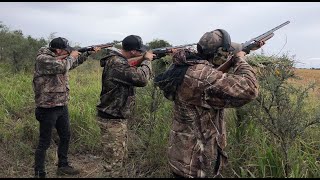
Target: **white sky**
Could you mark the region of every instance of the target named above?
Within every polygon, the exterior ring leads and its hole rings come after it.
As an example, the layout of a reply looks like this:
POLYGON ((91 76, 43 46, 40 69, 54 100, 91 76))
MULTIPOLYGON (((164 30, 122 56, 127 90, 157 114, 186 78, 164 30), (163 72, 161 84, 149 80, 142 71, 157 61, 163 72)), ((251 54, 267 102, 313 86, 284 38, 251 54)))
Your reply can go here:
POLYGON ((155 39, 163 39, 174 45, 196 43, 205 32, 220 28, 224 29, 229 32, 232 41, 242 43, 267 31, 288 20, 290 24, 276 31, 274 36, 263 48, 265 54, 270 55, 287 53, 298 61, 297 67, 320 67, 320 47, 315 43, 320 42, 320 2, 314 2, 202 2, 0 2, 0 21, 12 30, 21 30, 26 35, 30 35, 35 38, 43 37, 47 39, 51 33, 56 32, 55 36, 61 36, 66 38, 74 45, 86 46, 111 42, 115 40, 121 40, 128 35, 133 34, 141 36, 145 44, 155 39))

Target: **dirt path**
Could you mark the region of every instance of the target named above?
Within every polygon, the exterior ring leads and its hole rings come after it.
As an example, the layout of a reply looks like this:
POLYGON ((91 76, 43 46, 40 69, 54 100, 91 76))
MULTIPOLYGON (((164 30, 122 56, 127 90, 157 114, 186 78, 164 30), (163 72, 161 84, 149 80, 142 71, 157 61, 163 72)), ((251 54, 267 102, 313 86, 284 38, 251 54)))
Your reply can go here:
MULTIPOLYGON (((62 177, 75 178, 98 178, 105 177, 104 173, 105 171, 103 167, 102 158, 94 155, 88 154, 84 155, 69 155, 69 162, 71 162, 71 165, 76 168, 80 170, 82 172, 78 175, 74 176, 57 176, 56 174, 57 166, 51 162, 50 165, 47 165, 47 177, 50 178, 58 178, 62 177)), ((33 168, 32 171, 33 173, 33 168)))
MULTIPOLYGON (((55 162, 49 162, 51 161, 46 162, 47 177, 50 178, 99 178, 106 177, 105 171, 103 167, 103 161, 101 157, 95 155, 89 154, 76 154, 78 155, 69 154, 68 158, 71 165, 78 169, 80 169, 81 173, 75 176, 60 176, 56 175, 57 166, 55 162)), ((33 163, 35 162, 17 162, 14 157, 10 157, 5 151, 0 148, 0 178, 23 178, 21 177, 29 178, 33 178, 34 174, 33 163)))

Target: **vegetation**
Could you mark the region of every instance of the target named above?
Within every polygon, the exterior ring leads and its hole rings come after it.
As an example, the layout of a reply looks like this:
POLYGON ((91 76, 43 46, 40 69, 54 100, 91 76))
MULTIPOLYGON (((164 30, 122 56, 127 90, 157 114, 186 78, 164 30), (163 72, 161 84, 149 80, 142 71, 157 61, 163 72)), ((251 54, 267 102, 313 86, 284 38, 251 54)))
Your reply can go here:
MULTIPOLYGON (((228 138, 227 152, 229 156, 229 164, 223 172, 223 177, 291 177, 295 178, 320 176, 319 167, 320 145, 319 115, 319 87, 316 83, 320 78, 320 71, 314 70, 294 69, 294 58, 284 55, 277 57, 270 57, 259 55, 251 55, 249 61, 256 69, 260 87, 259 97, 255 100, 239 109, 228 109, 226 115, 228 138)), ((32 89, 32 75, 34 59, 38 48, 48 43, 53 34, 47 40, 24 37, 21 31, 11 31, 4 25, 0 25, 0 31, 0 101, 0 177, 31 177, 33 172, 34 153, 38 140, 38 133, 39 124, 34 117, 34 95, 32 89)), ((137 98, 133 118, 129 123, 129 159, 123 172, 123 177, 170 177, 167 161, 166 151, 172 116, 172 102, 165 99, 161 92, 150 82, 147 87, 137 89, 137 98)), ((101 88, 101 68, 97 57, 93 57, 77 68, 70 72, 70 98, 69 106, 71 125, 71 137, 70 154, 75 156, 74 162, 84 156, 97 157, 101 154, 100 139, 100 131, 96 122, 96 106, 101 88)), ((53 167, 56 160, 56 147, 57 135, 54 131, 52 145, 47 153, 49 167, 53 167)), ((170 62, 169 56, 153 62, 154 75, 162 72, 170 62)), ((147 44, 152 48, 170 45, 167 41, 157 39, 147 44)), ((103 172, 93 171, 79 177, 104 177, 103 172)), ((91 166, 98 167, 100 162, 94 160, 91 166)))

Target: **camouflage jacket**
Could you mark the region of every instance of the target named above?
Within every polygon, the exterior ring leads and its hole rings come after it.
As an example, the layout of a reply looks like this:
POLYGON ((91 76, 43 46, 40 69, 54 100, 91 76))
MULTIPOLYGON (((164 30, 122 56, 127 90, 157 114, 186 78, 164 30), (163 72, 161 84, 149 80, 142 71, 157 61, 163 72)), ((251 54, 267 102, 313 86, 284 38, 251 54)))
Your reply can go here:
POLYGON ((173 55, 173 63, 182 65, 184 64, 189 66, 185 74, 182 82, 175 93, 174 108, 174 115, 171 128, 168 148, 169 164, 172 171, 179 175, 186 177, 205 177, 218 175, 223 164, 227 162, 227 156, 224 150, 226 143, 226 133, 224 117, 224 108, 240 107, 257 97, 258 93, 258 85, 253 68, 241 58, 234 66, 235 70, 234 74, 223 73, 215 69, 208 61, 204 60, 189 61, 186 57, 184 51, 180 51, 173 55), (217 159, 216 167, 213 167, 217 159))
POLYGON ((108 117, 111 118, 125 119, 129 118, 131 109, 134 105, 135 91, 134 87, 142 87, 146 86, 151 76, 152 69, 150 61, 146 60, 142 62, 140 67, 136 67, 128 65, 128 60, 120 53, 113 51, 106 57, 101 59, 100 62, 101 67, 103 67, 102 80, 102 89, 100 95, 100 101, 97 106, 98 115, 103 114, 108 117))
POLYGON ((63 59, 59 59, 56 54, 46 47, 43 47, 39 49, 36 59, 33 80, 33 88, 35 96, 35 102, 37 107, 51 108, 57 106, 64 106, 68 104, 69 96, 69 84, 68 71, 76 67, 84 62, 90 54, 89 52, 83 53, 76 59, 70 56, 63 59))

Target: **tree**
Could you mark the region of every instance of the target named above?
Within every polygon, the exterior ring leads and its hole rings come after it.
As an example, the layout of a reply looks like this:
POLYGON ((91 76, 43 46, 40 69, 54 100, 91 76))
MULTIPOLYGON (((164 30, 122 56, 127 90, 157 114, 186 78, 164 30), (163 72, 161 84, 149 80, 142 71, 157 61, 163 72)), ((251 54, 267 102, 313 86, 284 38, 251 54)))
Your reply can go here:
POLYGON ((51 32, 49 36, 47 38, 47 42, 49 42, 55 38, 56 38, 56 33, 58 32, 51 32))
POLYGON ((48 42, 42 38, 39 40, 35 39, 30 36, 24 37, 22 30, 15 30, 11 31, 6 25, 1 24, 0 33, 0 60, 9 64, 11 68, 14 73, 18 72, 22 70, 30 71, 33 67, 35 57, 39 48, 48 42))
POLYGON ((6 57, 5 55, 6 51, 5 53, 6 47, 5 49, 8 40, 10 40, 7 37, 7 35, 9 31, 8 27, 0 22, 0 62, 3 61, 5 61, 6 57))
POLYGON ((150 49, 159 48, 165 47, 169 47, 172 46, 170 43, 164 40, 156 39, 152 40, 152 41, 147 43, 147 47, 148 45, 150 49))

